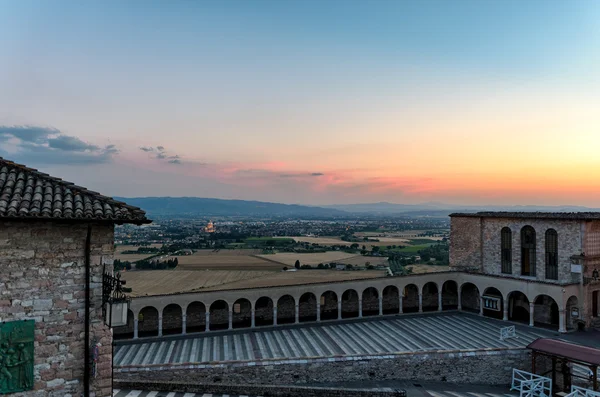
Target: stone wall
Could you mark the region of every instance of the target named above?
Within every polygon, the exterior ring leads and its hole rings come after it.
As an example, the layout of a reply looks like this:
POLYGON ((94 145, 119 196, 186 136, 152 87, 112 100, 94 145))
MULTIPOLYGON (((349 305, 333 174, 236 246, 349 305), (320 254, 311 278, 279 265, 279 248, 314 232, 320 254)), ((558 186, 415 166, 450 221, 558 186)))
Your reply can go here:
MULTIPOLYGON (((2 321, 25 319, 35 319, 34 370, 34 391, 18 394, 25 396, 56 397, 79 396, 83 393, 84 362, 85 276, 85 248, 87 224, 61 224, 49 222, 5 222, 0 222, 0 316, 2 321)), ((97 396, 111 396, 112 332, 102 323, 101 306, 103 264, 113 265, 113 225, 93 225, 91 237, 91 282, 90 286, 91 312, 90 340, 100 345, 95 377, 91 377, 92 392, 97 396)))
POLYGON ((521 277, 521 229, 528 225, 534 228, 536 233, 536 276, 531 278, 552 282, 555 280, 546 280, 545 251, 545 234, 548 229, 556 229, 558 236, 558 281, 568 282, 572 281, 570 256, 578 254, 582 251, 582 242, 581 225, 580 221, 563 220, 523 219, 513 218, 483 218, 483 271, 487 274, 501 275, 501 229, 508 226, 512 232, 512 276, 521 277))
POLYGON ((197 368, 179 369, 172 367, 159 366, 140 371, 121 369, 115 375, 116 379, 128 381, 184 381, 199 384, 210 383, 237 384, 297 385, 366 380, 402 380, 450 382, 462 384, 474 383, 481 384, 506 385, 510 384, 512 368, 530 370, 531 356, 527 350, 497 350, 490 351, 418 354, 407 354, 337 358, 331 362, 329 358, 296 360, 288 360, 288 364, 280 361, 236 365, 201 365, 197 368))
POLYGON ((482 270, 481 253, 481 219, 473 217, 451 217, 450 245, 450 251, 449 264, 452 270, 482 270))

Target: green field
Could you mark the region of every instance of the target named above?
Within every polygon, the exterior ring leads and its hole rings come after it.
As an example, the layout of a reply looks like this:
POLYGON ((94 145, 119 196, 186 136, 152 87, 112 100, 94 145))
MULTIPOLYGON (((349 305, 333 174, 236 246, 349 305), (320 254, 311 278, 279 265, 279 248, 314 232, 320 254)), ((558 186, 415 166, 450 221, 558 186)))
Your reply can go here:
POLYGON ((419 253, 417 252, 421 250, 429 247, 434 244, 430 243, 426 244, 420 244, 416 245, 406 246, 404 248, 400 248, 392 249, 391 251, 397 252, 410 253, 419 253))

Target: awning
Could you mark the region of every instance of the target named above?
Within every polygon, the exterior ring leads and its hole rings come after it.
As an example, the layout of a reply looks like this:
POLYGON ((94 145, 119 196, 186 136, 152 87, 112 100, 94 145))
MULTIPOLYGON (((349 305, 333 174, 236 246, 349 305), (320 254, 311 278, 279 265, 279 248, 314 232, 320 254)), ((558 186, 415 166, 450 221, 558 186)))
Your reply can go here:
POLYGON ((539 338, 528 345, 527 348, 535 352, 548 355, 566 359, 572 362, 582 364, 589 366, 600 366, 600 349, 590 347, 548 338, 539 338))

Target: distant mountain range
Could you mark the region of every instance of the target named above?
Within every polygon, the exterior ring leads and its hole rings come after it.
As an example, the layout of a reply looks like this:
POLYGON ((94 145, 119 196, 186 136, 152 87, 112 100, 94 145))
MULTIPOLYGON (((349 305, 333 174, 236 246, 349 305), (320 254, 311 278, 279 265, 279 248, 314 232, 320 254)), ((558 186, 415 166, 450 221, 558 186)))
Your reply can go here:
POLYGON ((398 204, 385 202, 361 204, 353 204, 314 206, 274 203, 269 202, 190 197, 149 197, 129 198, 115 197, 115 199, 124 201, 132 205, 142 208, 151 216, 182 216, 186 217, 207 216, 271 216, 294 217, 340 217, 357 214, 389 216, 394 215, 443 217, 453 212, 504 211, 576 212, 600 211, 600 209, 580 206, 535 206, 531 205, 505 206, 476 206, 454 205, 437 202, 428 202, 420 204, 398 204))

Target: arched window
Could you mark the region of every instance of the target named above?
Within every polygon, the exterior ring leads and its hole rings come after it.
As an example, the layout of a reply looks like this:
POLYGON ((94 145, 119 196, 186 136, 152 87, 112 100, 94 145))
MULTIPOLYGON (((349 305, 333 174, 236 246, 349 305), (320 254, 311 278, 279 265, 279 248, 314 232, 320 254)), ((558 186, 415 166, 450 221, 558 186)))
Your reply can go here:
POLYGON ((501 272, 507 274, 512 274, 512 233, 510 227, 504 227, 501 231, 501 272))
POLYGON ((558 280, 558 238, 556 230, 552 229, 548 229, 545 234, 545 251, 546 279, 558 280))
POLYGON ((530 226, 526 226, 521 229, 521 275, 526 276, 536 276, 536 234, 534 229, 530 226))

